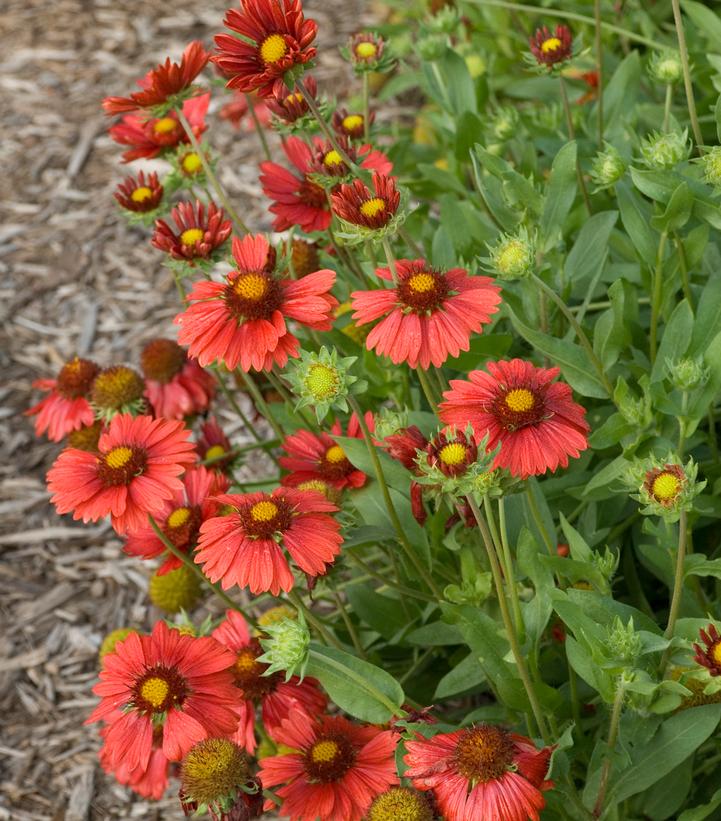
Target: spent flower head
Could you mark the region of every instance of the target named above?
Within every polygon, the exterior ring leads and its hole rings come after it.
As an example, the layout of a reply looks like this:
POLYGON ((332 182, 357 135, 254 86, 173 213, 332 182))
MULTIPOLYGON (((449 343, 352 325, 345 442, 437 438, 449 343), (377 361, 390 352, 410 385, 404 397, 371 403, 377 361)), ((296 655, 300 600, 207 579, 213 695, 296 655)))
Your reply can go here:
POLYGON ((483 264, 501 280, 514 280, 523 278, 532 273, 535 262, 535 240, 523 226, 516 234, 503 234, 494 245, 488 245, 490 257, 482 259, 483 264))
POLYGON ((305 351, 301 351, 300 358, 291 362, 286 375, 294 392, 298 398, 296 408, 312 406, 315 410, 318 421, 322 421, 332 408, 345 412, 349 410, 348 399, 349 394, 362 392, 367 384, 364 380, 360 380, 349 371, 357 357, 339 357, 336 348, 328 350, 324 345, 318 353, 305 351))
POLYGON ((143 413, 146 407, 146 401, 144 397, 145 383, 140 374, 130 367, 119 365, 104 369, 96 376, 91 389, 90 402, 94 410, 97 419, 109 422, 115 415, 128 413, 134 416, 143 413))
POLYGON ((236 791, 241 789, 249 777, 248 760, 244 752, 238 745, 226 738, 207 738, 198 742, 190 749, 182 763, 180 775, 183 800, 192 802, 221 810, 229 809, 235 801, 236 791))
POLYGON ((697 481, 698 468, 693 459, 689 459, 686 465, 682 465, 669 453, 663 461, 653 457, 634 463, 629 469, 626 476, 626 484, 638 491, 631 495, 643 505, 641 512, 645 515, 654 515, 659 516, 669 523, 677 521, 682 511, 692 510, 694 498, 705 488, 706 481, 697 481))
POLYGON ((642 161, 649 167, 653 169, 670 169, 688 158, 690 151, 690 145, 687 128, 683 132, 673 131, 664 134, 654 131, 641 141, 641 153, 642 161))
POLYGON ((284 671, 286 682, 295 675, 303 679, 308 659, 308 652, 310 640, 310 634, 303 614, 299 613, 297 618, 284 618, 275 623, 264 625, 263 631, 269 637, 260 639, 260 643, 264 651, 263 655, 258 657, 258 661, 269 665, 264 674, 269 676, 278 671, 284 671))
POLYGON ((604 143, 605 147, 603 151, 597 153, 592 161, 591 172, 591 178, 599 190, 611 187, 622 178, 626 170, 626 166, 619 152, 609 143, 604 143))
POLYGON ((683 78, 683 67, 679 53, 675 50, 667 49, 667 50, 654 52, 651 57, 648 64, 648 71, 651 77, 664 84, 671 85, 678 83, 683 78))

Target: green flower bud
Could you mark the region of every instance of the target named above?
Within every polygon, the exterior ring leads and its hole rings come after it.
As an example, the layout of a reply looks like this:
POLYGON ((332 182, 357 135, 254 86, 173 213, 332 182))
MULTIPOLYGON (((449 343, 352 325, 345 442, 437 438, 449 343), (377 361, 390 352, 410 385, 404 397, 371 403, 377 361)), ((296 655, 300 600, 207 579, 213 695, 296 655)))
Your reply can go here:
POLYGON ((683 391, 689 391, 706 384, 710 376, 710 369, 704 363, 702 359, 683 358, 675 361, 667 359, 666 364, 669 370, 671 380, 676 388, 683 391))
POLYGON ((489 246, 490 258, 486 260, 488 266, 500 279, 509 280, 519 279, 527 276, 532 272, 535 262, 535 244, 524 227, 515 235, 504 234, 495 245, 489 246))
POLYGON ((270 675, 277 671, 285 671, 287 682, 294 674, 303 679, 308 658, 308 651, 310 640, 310 634, 303 615, 299 614, 298 619, 284 619, 276 624, 268 625, 264 628, 264 632, 268 634, 270 638, 261 638, 260 642, 265 652, 257 661, 270 665, 264 675, 270 675))
POLYGON ((649 61, 648 70, 651 77, 662 83, 670 85, 678 83, 683 78, 683 68, 679 53, 672 50, 668 50, 661 52, 655 52, 649 61))
POLYGON ((478 54, 470 54, 465 57, 465 62, 472 79, 477 79, 486 73, 487 69, 487 62, 485 58, 478 54))
POLYGON ((336 349, 330 351, 323 346, 318 353, 302 351, 299 359, 293 360, 286 375, 295 394, 299 397, 296 409, 312 405, 320 422, 332 407, 346 412, 349 408, 347 399, 350 394, 363 391, 367 383, 350 374, 350 367, 358 357, 339 358, 336 349))
POLYGON ((491 132, 496 139, 503 141, 507 140, 514 136, 517 131, 519 123, 519 115, 516 109, 508 107, 500 107, 491 122, 491 132))
POLYGON ((375 436, 381 440, 386 438, 409 426, 408 425, 408 411, 403 411, 399 412, 383 406, 375 417, 375 436))
POLYGON ((644 139, 641 146, 641 153, 644 163, 651 168, 660 169, 670 169, 689 157, 690 145, 688 138, 688 131, 684 129, 683 133, 671 132, 664 134, 654 132, 644 139))
POLYGON ((708 184, 716 188, 721 188, 721 146, 712 146, 699 161, 702 166, 704 174, 704 181, 708 184))
POLYGON ((688 511, 692 509, 694 498, 701 493, 706 485, 706 481, 697 482, 698 468, 692 458, 684 465, 679 464, 672 454, 668 454, 663 461, 653 457, 636 462, 629 467, 625 479, 627 485, 638 492, 631 495, 644 506, 641 510, 641 514, 658 516, 670 523, 677 521, 682 510, 688 511))
POLYGON ((607 630, 607 649, 610 657, 620 662, 625 666, 632 666, 638 657, 642 649, 642 638, 635 630, 633 618, 630 618, 628 624, 624 625, 620 618, 616 616, 612 624, 607 630))
POLYGON ((596 185, 598 190, 610 187, 620 180, 624 174, 626 169, 625 164, 618 151, 611 144, 606 144, 605 150, 597 153, 592 163, 591 172, 591 179, 596 185))
POLYGON ((447 47, 445 37, 440 37, 434 34, 430 34, 420 39, 417 43, 418 52, 422 60, 432 62, 439 60, 445 52, 447 47))
POLYGON ((425 21, 424 27, 433 32, 448 34, 452 34, 456 33, 460 24, 460 16, 458 10, 454 7, 449 5, 443 7, 432 16, 425 21))

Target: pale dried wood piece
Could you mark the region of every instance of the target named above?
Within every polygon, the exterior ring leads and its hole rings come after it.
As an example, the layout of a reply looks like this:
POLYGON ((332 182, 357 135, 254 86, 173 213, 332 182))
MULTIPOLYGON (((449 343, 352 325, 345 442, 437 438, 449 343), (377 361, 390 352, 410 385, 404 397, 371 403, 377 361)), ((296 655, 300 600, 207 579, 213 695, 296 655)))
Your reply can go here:
POLYGON ((47 649, 43 646, 39 646, 25 653, 9 658, 0 658, 0 673, 10 672, 16 670, 32 668, 44 663, 47 658, 47 649))
POLYGON ((62 541, 78 539, 92 539, 104 533, 107 528, 103 527, 96 528, 56 526, 8 534, 0 535, 0 544, 23 544, 53 541, 62 541))
POLYGON ((86 821, 89 808, 93 793, 94 781, 94 767, 86 767, 80 774, 70 796, 65 816, 65 821, 86 821))

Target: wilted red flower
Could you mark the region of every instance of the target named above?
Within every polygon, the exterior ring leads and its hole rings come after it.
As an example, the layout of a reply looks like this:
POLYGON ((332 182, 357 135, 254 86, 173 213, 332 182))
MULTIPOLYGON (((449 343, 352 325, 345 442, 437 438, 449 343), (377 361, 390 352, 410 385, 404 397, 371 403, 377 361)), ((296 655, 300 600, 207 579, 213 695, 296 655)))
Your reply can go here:
POLYGON ((173 340, 157 338, 144 345, 140 359, 141 369, 145 378, 145 395, 151 406, 155 415, 173 419, 181 419, 189 415, 203 412, 207 410, 214 395, 216 386, 216 379, 201 367, 195 359, 189 358, 183 348, 173 340))
POLYGON ((373 173, 373 192, 368 188, 362 180, 356 179, 351 183, 341 185, 339 189, 331 195, 332 209, 337 216, 349 223, 371 229, 379 229, 385 227, 395 215, 400 204, 400 195, 396 188, 395 178, 373 173))
MULTIPOLYGON (((329 142, 317 137, 313 137, 313 152, 310 167, 312 173, 329 177, 346 177, 352 170, 344 161, 338 150, 329 142)), ((367 170, 377 172, 385 177, 392 173, 393 167, 386 155, 366 144, 357 148, 344 136, 338 139, 338 144, 352 162, 367 170)))
POLYGON ((220 503, 232 507, 232 513, 207 520, 202 525, 195 562, 203 566, 203 571, 211 581, 220 581, 224 590, 236 585, 249 588, 253 594, 269 591, 274 595, 292 589, 294 580, 284 548, 300 569, 310 576, 323 575, 339 553, 343 538, 340 534, 340 525, 331 514, 339 509, 319 493, 283 487, 275 490, 271 494, 261 493, 220 495, 216 497, 220 503))
POLYGON ((480 724, 469 728, 437 735, 429 739, 418 736, 416 741, 406 741, 407 753, 403 759, 408 766, 405 774, 419 790, 433 790, 440 810, 448 821, 538 821, 546 800, 541 793, 554 785, 545 779, 553 747, 547 747, 537 750, 529 738, 506 731, 498 726, 480 724))
MULTIPOLYGON (((395 761, 396 739, 392 731, 379 729, 373 726, 359 726, 340 716, 320 716, 317 720, 298 709, 292 709, 287 719, 282 723, 278 741, 295 751, 289 754, 263 758, 259 775, 264 787, 269 788, 284 785, 273 791, 283 800, 279 815, 299 821, 361 821, 374 798, 398 782, 395 761)), ((267 801, 266 810, 275 807, 272 801, 267 801)))
POLYGON ((585 419, 585 409, 573 401, 570 386, 553 381, 561 371, 557 368, 546 369, 534 367, 531 362, 516 359, 509 361, 490 362, 486 365, 488 372, 472 371, 468 380, 451 380, 451 390, 445 393, 439 415, 442 421, 462 429, 471 424, 478 442, 488 433, 488 452, 500 444, 501 448, 494 461, 493 468, 506 468, 515 476, 525 478, 568 466, 569 455, 576 458, 588 447, 587 434, 589 427, 585 419))
POLYGON ((293 319, 317 330, 329 330, 332 324, 332 313, 338 302, 329 293, 335 281, 335 271, 323 269, 296 280, 277 279, 268 263, 270 254, 274 261, 274 252, 264 235, 247 235, 241 240, 234 236, 232 247, 237 269, 228 275, 225 283, 200 281, 187 298, 191 304, 174 319, 179 326, 178 342, 189 347, 189 353, 205 366, 215 361, 224 361, 231 371, 240 364, 244 371, 270 369, 274 362, 283 368, 289 357, 298 357, 298 340, 287 328, 285 319, 293 319))
POLYGON ((208 737, 229 735, 236 726, 239 709, 238 695, 229 669, 234 663, 234 655, 211 637, 196 638, 169 628, 164 621, 157 621, 150 636, 132 633, 104 658, 99 683, 92 689, 102 700, 85 723, 106 719, 108 724, 105 740, 108 765, 114 769, 123 764, 130 771, 147 768, 152 754, 154 727, 162 726, 161 750, 164 756, 171 761, 179 761, 197 741, 208 737))
POLYGON ((410 471, 417 472, 416 460, 418 455, 417 450, 425 450, 429 443, 427 439, 417 426, 412 425, 384 438, 383 443, 390 456, 398 461, 410 471))
POLYGON ((546 26, 537 29, 533 37, 529 38, 530 49, 539 64, 550 68, 567 60, 572 56, 572 35, 570 29, 562 23, 556 26, 555 33, 552 34, 546 26))
POLYGON ((165 220, 160 219, 156 220, 154 233, 151 242, 157 248, 168 253, 174 259, 190 262, 196 259, 208 259, 216 249, 223 245, 232 233, 232 221, 225 218, 225 212, 212 201, 208 203, 206 216, 205 206, 200 200, 196 200, 194 205, 190 202, 181 202, 172 210, 171 215, 177 227, 174 231, 165 220))
POLYGON ((161 203, 164 191, 156 172, 150 172, 147 177, 141 169, 136 176, 126 177, 123 182, 119 184, 114 195, 120 206, 130 211, 138 213, 146 213, 155 210, 161 203))
POLYGON ((317 26, 314 20, 305 20, 300 0, 241 0, 241 8, 228 10, 223 24, 235 34, 221 33, 214 38, 219 52, 212 58, 229 79, 227 86, 244 92, 257 91, 263 96, 269 96, 272 92, 274 83, 295 66, 302 66, 314 58, 316 51, 311 45, 317 34, 317 26))
MULTIPOLYGON (((148 118, 142 115, 130 114, 123 117, 121 122, 114 125, 108 130, 114 142, 131 147, 121 155, 125 163, 138 159, 149 159, 190 140, 180 122, 176 112, 171 111, 161 118, 148 118)), ((211 94, 204 94, 184 101, 182 108, 183 113, 191 126, 195 137, 199 138, 206 128, 205 119, 211 94)))
POLYGON ((73 512, 73 518, 94 522, 110 513, 113 527, 119 534, 136 531, 147 525, 148 515, 162 511, 165 501, 172 499, 174 494, 183 490, 183 485, 178 476, 195 460, 194 445, 188 441, 190 431, 180 422, 141 416, 133 417, 128 414, 116 414, 99 440, 99 452, 95 453, 69 448, 62 451, 47 475, 48 487, 53 496, 51 500, 60 514, 73 512))
MULTIPOLYGON (((279 462, 282 467, 292 472, 282 478, 282 485, 298 487, 319 480, 337 489, 348 487, 359 488, 365 484, 366 474, 354 467, 343 450, 330 435, 322 432, 316 434, 306 430, 300 430, 284 439, 282 446, 288 455, 280 457, 279 462)), ((347 436, 361 439, 362 435, 357 415, 353 413, 348 424, 347 436)), ((336 420, 330 433, 337 436, 344 435, 340 421, 336 420)), ((366 423, 370 430, 374 429, 373 413, 367 412, 365 416, 366 423)))
POLYGON ((149 72, 138 84, 142 90, 131 94, 129 97, 106 97, 103 101, 103 108, 109 115, 131 112, 141 109, 152 109, 167 103, 173 103, 175 98, 183 93, 190 91, 190 86, 209 61, 210 55, 199 41, 194 41, 188 45, 183 53, 180 63, 171 62, 170 58, 149 72))
POLYGON ((105 431, 105 423, 101 420, 95 420, 92 424, 83 426, 70 432, 67 437, 67 445, 69 447, 92 452, 97 452, 100 435, 105 431))
MULTIPOLYGON (((213 497, 228 490, 229 482, 222 474, 198 465, 185 471, 182 481, 182 489, 175 492, 172 498, 164 501, 163 506, 154 517, 166 538, 177 548, 189 554, 195 547, 201 523, 217 513, 220 507, 213 497)), ((129 535, 123 548, 125 553, 146 560, 162 556, 164 560, 157 572, 161 576, 183 565, 182 561, 169 551, 150 525, 146 524, 143 528, 129 535)))
MULTIPOLYGON (((387 355, 395 365, 406 362, 412 367, 428 369, 431 364, 441 367, 449 356, 458 356, 460 352, 469 350, 471 334, 481 332, 483 324, 489 323, 500 302, 500 287, 488 276, 469 276, 465 269, 455 268, 444 272, 434 268, 424 259, 411 260, 401 259, 396 264, 397 281, 392 288, 353 292, 351 296, 356 324, 363 325, 383 317, 366 338, 366 347, 380 355, 387 355)), ((394 279, 389 268, 378 268, 375 273, 386 281, 394 279)))
MULTIPOLYGON (((331 124, 336 132, 341 135, 354 139, 360 139, 364 137, 365 129, 364 115, 360 113, 349 113, 346 108, 340 108, 333 113, 331 124)), ((375 113, 369 113, 369 125, 373 123, 375 117, 375 113)))
POLYGON ((201 434, 197 443, 198 456, 200 460, 214 459, 209 467, 213 470, 221 470, 233 461, 231 443, 213 415, 201 425, 201 434))
POLYGON ((318 270, 320 257, 317 243, 307 241, 297 237, 293 237, 291 245, 291 261, 293 274, 297 278, 301 277, 318 270))
POLYGON ((93 424, 94 420, 94 412, 88 400, 93 382, 100 370, 96 364, 89 360, 74 357, 61 368, 56 379, 41 379, 33 382, 33 388, 45 391, 48 395, 35 405, 25 411, 25 415, 38 417, 35 421, 35 435, 42 436, 47 430, 50 441, 60 441, 71 432, 93 424))
POLYGON ((332 217, 326 192, 321 186, 311 180, 308 175, 311 170, 312 151, 300 137, 289 136, 283 144, 283 149, 290 163, 300 172, 299 176, 279 164, 267 161, 260 164, 261 173, 260 180, 264 194, 274 202, 269 208, 270 212, 276 215, 273 225, 274 231, 283 231, 296 225, 305 232, 324 231, 329 227, 332 217))
POLYGON ((699 664, 707 668, 711 676, 721 676, 721 637, 715 625, 710 623, 706 629, 701 629, 699 635, 701 640, 705 646, 694 643, 693 648, 695 652, 694 660, 699 664))
MULTIPOLYGON (((286 124, 292 124, 311 110, 303 94, 296 90, 291 91, 282 80, 276 82, 273 89, 273 97, 268 99, 268 109, 286 124)), ((307 92, 315 99, 317 95, 317 84, 313 76, 308 76, 304 82, 307 92)))
POLYGON ((212 632, 213 638, 236 654, 236 660, 232 670, 236 686, 240 689, 242 704, 238 728, 231 738, 251 754, 255 752, 257 745, 255 734, 255 718, 256 706, 260 706, 263 728, 273 740, 277 737, 283 720, 287 718, 291 708, 297 707, 312 715, 322 714, 327 704, 327 698, 319 689, 317 680, 308 677, 302 681, 295 675, 285 682, 282 672, 264 675, 269 666, 257 660, 263 651, 258 639, 251 636, 246 622, 237 611, 227 610, 225 621, 212 632))
POLYGON ((248 103, 248 97, 256 118, 263 128, 269 126, 271 121, 271 112, 266 100, 254 94, 247 95, 242 92, 234 91, 231 100, 223 105, 219 113, 221 118, 231 123, 235 128, 239 128, 245 119, 245 130, 254 131, 256 127, 254 118, 248 115, 250 111, 250 107, 248 103))

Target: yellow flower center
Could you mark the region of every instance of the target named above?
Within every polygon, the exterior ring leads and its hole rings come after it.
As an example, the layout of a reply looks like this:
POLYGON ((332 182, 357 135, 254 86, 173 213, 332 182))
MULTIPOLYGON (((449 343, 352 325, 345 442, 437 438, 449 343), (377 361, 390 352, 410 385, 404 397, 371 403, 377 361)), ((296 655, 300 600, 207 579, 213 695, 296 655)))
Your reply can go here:
POLYGON ((259 626, 264 626, 273 625, 285 620, 296 620, 296 611, 293 609, 284 605, 280 605, 269 609, 259 616, 257 620, 259 626))
POLYGON ((325 155, 323 162, 327 166, 331 167, 335 166, 339 166, 343 164, 342 158, 338 151, 334 149, 325 155))
POLYGON ((112 469, 116 469, 124 467, 129 462, 133 454, 132 448, 121 446, 113 449, 106 454, 105 459, 106 464, 112 469))
POLYGON ((157 709, 164 703, 169 692, 169 684, 165 679, 158 677, 149 677, 142 685, 140 692, 143 699, 157 709))
POLYGON ((265 295, 268 288, 268 283, 266 278, 260 274, 256 273, 250 273, 239 276, 235 281, 234 286, 235 293, 242 298, 253 301, 258 301, 265 295))
POLYGON ((433 276, 427 273, 419 273, 411 276, 408 281, 408 285, 411 290, 417 293, 425 293, 432 290, 434 288, 435 282, 433 276))
POLYGON ((467 448, 465 445, 456 442, 447 444, 439 451, 438 455, 440 460, 445 464, 450 466, 459 465, 465 460, 467 453, 467 448))
POLYGON ((172 132, 177 127, 178 123, 176 120, 170 117, 163 117, 165 118, 158 119, 153 126, 153 131, 157 134, 166 134, 172 132))
POLYGON ((137 203, 142 202, 152 197, 152 192, 150 188, 146 186, 140 186, 134 190, 131 194, 131 200, 137 203))
POLYGON ((272 34, 264 40, 260 47, 260 56, 264 63, 278 63, 286 54, 288 49, 284 38, 279 34, 272 34))
POLYGON ((386 206, 385 202, 381 197, 376 197, 362 203, 360 207, 360 211, 363 216, 369 217, 373 217, 385 210, 386 206))
POLYGON ((299 92, 295 92, 295 93, 287 95, 285 99, 286 104, 291 104, 295 102, 299 103, 303 101, 303 95, 299 92))
POLYGON ((210 778, 225 770, 238 755, 237 749, 233 743, 225 739, 209 739, 205 744, 205 749, 201 751, 198 747, 193 748, 193 753, 187 756, 183 764, 186 774, 196 778, 210 778), (208 748, 212 743, 212 749, 208 748))
POLYGON ((338 375, 336 370, 325 365, 319 364, 315 364, 310 367, 305 380, 305 386, 312 396, 318 400, 327 399, 335 395, 338 389, 338 375))
POLYGON ((325 459, 329 462, 335 464, 342 462, 346 457, 344 450, 338 445, 334 445, 327 450, 325 454, 325 459))
POLYGON ((183 157, 182 162, 182 167, 185 172, 189 174, 194 174, 202 169, 202 161, 200 156, 196 152, 191 152, 183 157))
POLYGON ((325 763, 332 762, 340 752, 340 748, 336 742, 331 740, 322 740, 313 745, 311 752, 311 758, 314 763, 325 763))
POLYGON ((272 501, 264 500, 253 505, 250 512, 252 519, 257 522, 267 522, 272 521, 274 517, 278 514, 278 508, 272 501))
POLYGON ((431 821, 433 816, 428 802, 422 795, 404 787, 392 787, 386 792, 378 796, 369 809, 367 816, 368 821, 431 821))
POLYGON ((204 231, 199 228, 191 228, 182 232, 180 239, 182 245, 187 246, 194 246, 204 238, 204 231))
POLYGON ((517 268, 526 264, 527 258, 526 249, 523 243, 517 240, 512 240, 501 250, 497 258, 497 265, 500 270, 505 273, 510 272, 517 268))
POLYGON ((523 388, 518 389, 514 389, 508 392, 505 397, 505 402, 508 408, 513 411, 519 413, 527 412, 533 408, 535 404, 535 399, 533 394, 530 390, 523 388))
POLYGON ((226 451, 221 445, 214 445, 208 449, 205 455, 205 459, 215 459, 225 455, 226 451))
POLYGON ((342 124, 343 128, 348 131, 354 131, 361 128, 364 123, 363 116, 359 114, 352 114, 347 116, 343 119, 342 124))
POLYGON ((173 511, 167 519, 167 526, 174 529, 183 526, 189 519, 191 512, 188 507, 182 507, 173 511))
POLYGON ((716 642, 711 649, 710 654, 714 662, 720 666, 721 666, 721 642, 716 642))
POLYGON ((375 44, 371 42, 361 42, 356 46, 355 51, 357 56, 363 59, 368 59, 374 57, 377 53, 377 48, 375 44))
POLYGON ((541 51, 545 54, 556 50, 560 48, 562 44, 560 39, 556 37, 551 37, 543 42, 541 46, 541 51))
POLYGON ((667 472, 658 475, 653 482, 652 489, 653 496, 664 501, 668 501, 674 499, 677 495, 680 489, 680 482, 677 476, 667 472))
POLYGON ((249 673, 255 670, 258 665, 256 658, 252 650, 241 650, 234 665, 237 672, 242 673, 249 673))

